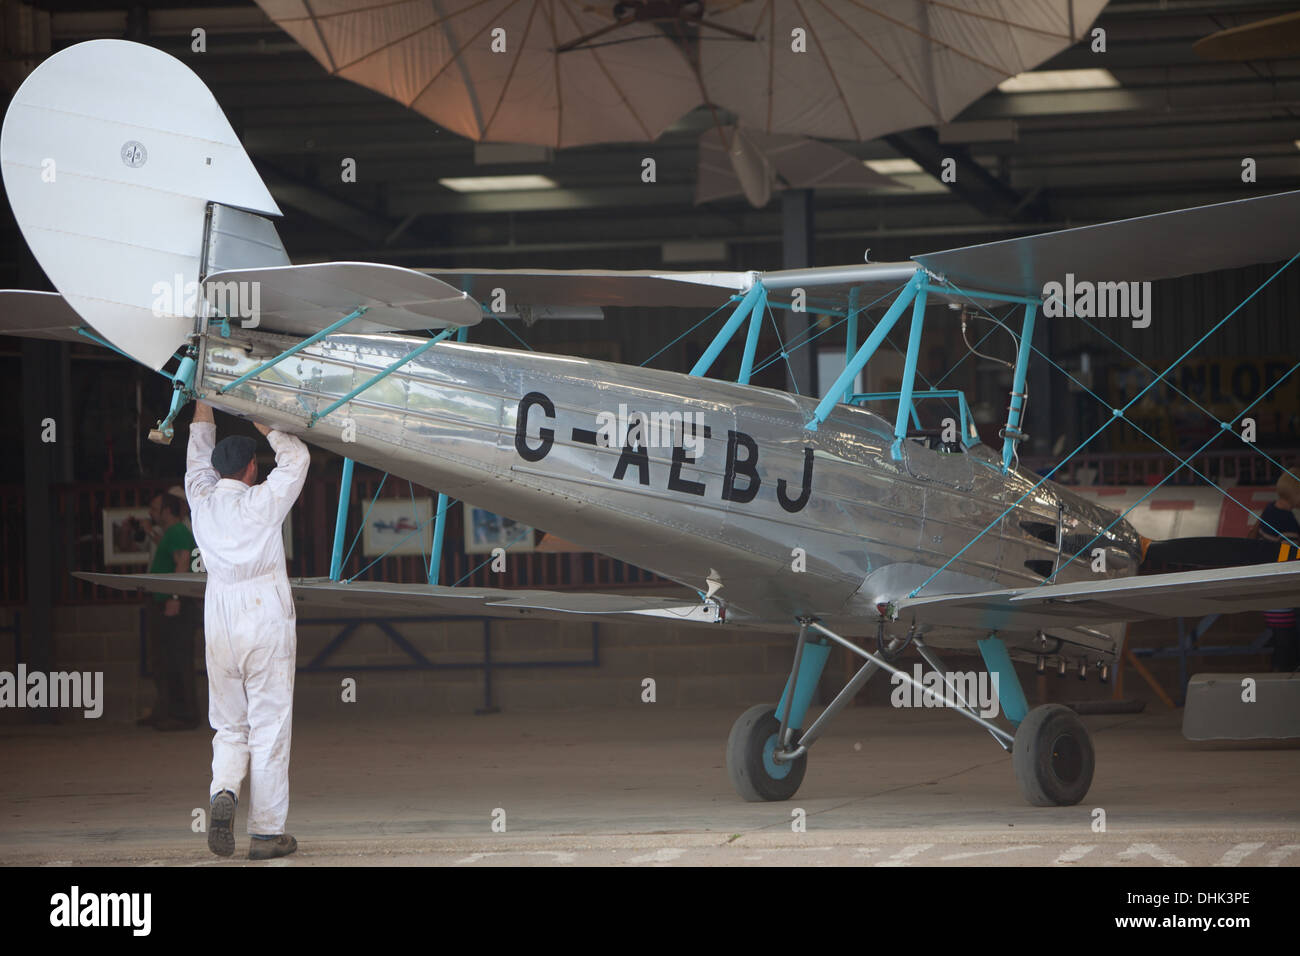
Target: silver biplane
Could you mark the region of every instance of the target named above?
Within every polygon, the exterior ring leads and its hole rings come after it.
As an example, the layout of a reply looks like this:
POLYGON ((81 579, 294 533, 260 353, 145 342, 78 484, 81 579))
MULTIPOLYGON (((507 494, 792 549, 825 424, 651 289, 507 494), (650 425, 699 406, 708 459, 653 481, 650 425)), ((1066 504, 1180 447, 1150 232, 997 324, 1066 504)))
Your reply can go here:
MULTIPOLYGON (((59 293, 5 292, 0 329, 5 334, 90 338, 158 371, 175 358, 173 403, 152 437, 169 441, 177 412, 193 398, 296 435, 347 460, 331 573, 292 582, 299 605, 399 612, 434 610, 475 616, 662 620, 693 625, 796 633, 790 676, 780 700, 741 714, 727 744, 728 773, 745 800, 782 800, 794 795, 804 777, 808 751, 830 721, 879 669, 915 684, 895 663, 911 647, 941 676, 939 649, 978 650, 998 685, 1004 725, 982 716, 949 680, 956 712, 979 724, 1010 754, 1023 795, 1034 805, 1074 805, 1088 792, 1095 762, 1088 733, 1073 711, 1059 704, 1029 708, 1012 663, 1017 659, 1107 677, 1126 621, 1278 606, 1296 594, 1300 568, 1286 553, 1252 552, 1235 567, 1139 576, 1149 546, 1123 518, 1017 466, 1028 365, 1045 283, 1072 274, 1128 283, 1294 257, 1300 249, 1300 192, 1264 197, 918 256, 913 261, 760 273, 414 270, 361 262, 292 265, 269 218, 280 213, 211 94, 184 64, 147 46, 101 39, 55 53, 31 74, 11 102, 0 142, 5 187, 24 236, 59 293), (339 569, 353 461, 362 462, 651 571, 698 592, 698 600, 343 580, 339 569), (463 336, 501 298, 515 311, 627 305, 706 308, 731 299, 734 311, 689 374, 471 344, 463 336), (915 387, 924 328, 951 331, 950 306, 981 309, 992 302, 1022 306, 1012 390, 1000 449, 980 443, 961 394, 915 387), (820 399, 750 385, 761 323, 772 308, 800 308, 847 321, 846 365, 820 399), (910 324, 901 389, 889 395, 854 395, 855 378, 905 315, 910 324), (816 720, 805 719, 829 653, 838 644, 864 662, 816 720), (917 441, 909 428, 921 400, 955 402, 958 428, 953 441, 917 441), (668 444, 605 428, 601 417, 623 407, 672 426, 668 444), (737 382, 704 378, 724 348, 745 330, 737 382), (859 344, 857 328, 876 300, 890 302, 859 344), (860 405, 887 398, 897 409, 892 420, 860 405)), ((81 575, 103 585, 202 594, 202 576, 81 575)))

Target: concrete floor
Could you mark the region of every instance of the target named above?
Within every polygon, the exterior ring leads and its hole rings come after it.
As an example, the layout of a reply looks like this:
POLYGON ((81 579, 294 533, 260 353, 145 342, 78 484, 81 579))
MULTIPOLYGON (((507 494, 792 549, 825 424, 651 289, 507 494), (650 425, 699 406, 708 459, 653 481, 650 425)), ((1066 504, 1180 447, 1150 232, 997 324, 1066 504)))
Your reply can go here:
POLYGON ((1007 757, 986 734, 950 713, 860 706, 840 716, 812 751, 804 786, 790 803, 746 804, 731 789, 722 756, 734 712, 667 710, 649 704, 638 710, 420 718, 298 719, 294 738, 289 829, 301 842, 298 854, 267 864, 248 864, 243 826, 246 786, 237 821, 238 855, 226 862, 208 854, 204 834, 192 830, 193 811, 206 805, 210 732, 169 733, 91 722, 4 728, 0 740, 0 864, 247 865, 827 865, 1297 865, 1300 860, 1300 743, 1194 744, 1180 737, 1181 712, 1084 718, 1093 733, 1098 765, 1090 795, 1076 808, 1033 808, 1022 801, 1007 757), (792 833, 792 810, 806 812, 806 833, 792 833), (492 815, 505 810, 506 833, 491 832, 492 815), (1106 832, 1093 831, 1096 809, 1105 810, 1106 832))

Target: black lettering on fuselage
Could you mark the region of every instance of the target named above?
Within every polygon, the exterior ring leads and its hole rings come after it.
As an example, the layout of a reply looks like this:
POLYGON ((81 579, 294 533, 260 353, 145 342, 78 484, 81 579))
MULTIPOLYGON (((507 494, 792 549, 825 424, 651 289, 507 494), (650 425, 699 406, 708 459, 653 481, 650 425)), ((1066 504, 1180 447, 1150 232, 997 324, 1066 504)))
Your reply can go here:
POLYGON ((638 479, 639 485, 649 485, 649 460, 647 448, 642 445, 633 446, 629 443, 624 445, 613 475, 614 480, 623 480, 626 471, 629 466, 635 466, 638 470, 638 479))
POLYGON ((529 462, 537 462, 546 457, 554 443, 554 430, 547 428, 540 428, 538 433, 541 443, 535 448, 529 446, 527 440, 528 414, 532 407, 540 406, 548 418, 555 419, 555 406, 545 394, 538 392, 529 392, 521 400, 518 407, 516 421, 515 446, 520 457, 529 462))
POLYGON ((796 513, 802 510, 807 504, 810 498, 812 487, 812 476, 814 453, 812 447, 804 447, 802 486, 799 498, 793 500, 789 499, 787 492, 787 483, 785 479, 779 479, 777 483, 777 498, 782 508, 791 513, 796 513))
POLYGON ((681 472, 684 464, 695 464, 694 456, 687 456, 683 445, 678 445, 673 447, 672 463, 668 483, 669 490, 700 496, 705 495, 705 483, 697 482, 682 479, 681 472))
POLYGON ((752 437, 742 432, 729 430, 722 496, 723 500, 747 503, 753 500, 757 495, 761 482, 756 466, 759 454, 757 444, 752 437), (736 477, 739 475, 748 479, 747 485, 740 489, 736 489, 736 477), (741 448, 745 448, 746 456, 742 461, 737 455, 741 448))
MULTIPOLYGON (((747 504, 756 498, 762 484, 758 466, 760 451, 755 439, 744 432, 729 430, 721 500, 747 504), (739 477, 744 479, 743 486, 738 484, 739 477)), ((533 447, 528 440, 529 415, 534 407, 540 408, 546 417, 553 421, 556 415, 554 403, 543 392, 526 393, 520 401, 516 412, 515 449, 524 461, 537 462, 546 457, 554 447, 555 433, 554 428, 540 427, 537 432, 539 443, 533 447)), ((800 492, 797 498, 790 498, 788 482, 783 478, 776 481, 776 494, 779 504, 786 512, 796 513, 804 509, 811 498, 814 455, 812 447, 805 447, 800 492)), ((624 481, 630 468, 636 468, 638 485, 650 485, 650 459, 647 445, 639 441, 634 445, 629 441, 623 446, 612 476, 614 481, 624 481)), ((687 454, 684 443, 673 447, 667 490, 702 498, 707 492, 706 483, 682 478, 683 466, 696 464, 696 457, 687 454)), ((572 442, 600 448, 597 432, 575 427, 570 432, 572 442)), ((705 439, 711 437, 711 428, 697 426, 705 439)))

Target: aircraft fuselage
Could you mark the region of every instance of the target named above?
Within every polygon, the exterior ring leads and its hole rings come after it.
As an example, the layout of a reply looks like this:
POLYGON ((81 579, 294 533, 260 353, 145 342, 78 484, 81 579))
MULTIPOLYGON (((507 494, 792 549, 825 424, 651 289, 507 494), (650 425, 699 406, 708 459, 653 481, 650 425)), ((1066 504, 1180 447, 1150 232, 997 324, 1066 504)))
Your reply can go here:
POLYGON ((591 360, 456 343, 436 344, 309 428, 307 418, 408 353, 420 340, 380 335, 335 335, 304 350, 227 394, 213 392, 294 342, 284 336, 238 331, 231 340, 208 334, 196 386, 217 407, 268 422, 317 445, 704 591, 714 579, 730 620, 792 621, 791 609, 861 631, 888 604, 922 586, 924 595, 1019 586, 1133 574, 1138 564, 1138 537, 1120 520, 1073 563, 1067 559, 1117 518, 1056 485, 1010 471, 983 445, 951 454, 906 441, 898 461, 891 456, 892 425, 869 411, 840 404, 815 433, 805 429, 816 400, 769 389, 591 360))

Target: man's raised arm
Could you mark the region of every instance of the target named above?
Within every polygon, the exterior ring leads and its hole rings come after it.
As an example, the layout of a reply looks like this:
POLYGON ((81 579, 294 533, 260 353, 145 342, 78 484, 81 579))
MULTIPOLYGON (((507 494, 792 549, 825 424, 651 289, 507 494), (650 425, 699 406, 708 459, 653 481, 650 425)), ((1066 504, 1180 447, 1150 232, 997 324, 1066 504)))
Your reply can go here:
POLYGON ((201 401, 196 401, 193 419, 190 426, 187 450, 187 468, 185 478, 185 488, 187 499, 193 501, 206 495, 221 477, 211 465, 211 457, 215 442, 215 424, 211 406, 201 401))
POLYGON ((249 500, 254 507, 262 510, 268 521, 277 524, 282 523, 291 510, 303 487, 310 462, 310 454, 307 446, 295 436, 272 429, 259 423, 254 423, 257 430, 265 436, 276 454, 276 465, 267 476, 264 482, 255 486, 250 493, 249 500))

